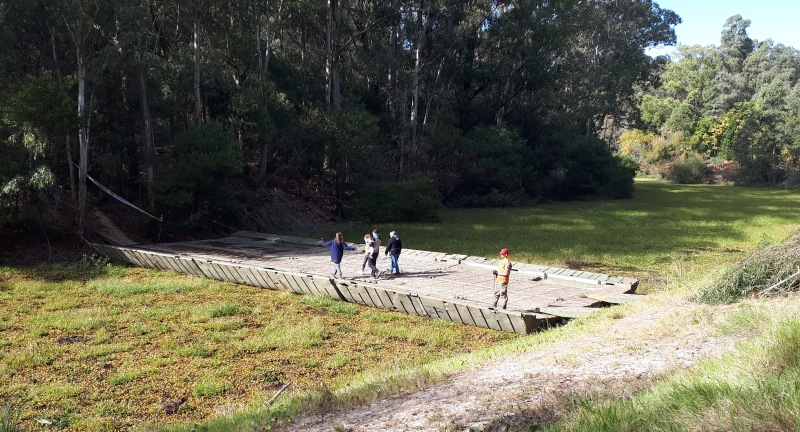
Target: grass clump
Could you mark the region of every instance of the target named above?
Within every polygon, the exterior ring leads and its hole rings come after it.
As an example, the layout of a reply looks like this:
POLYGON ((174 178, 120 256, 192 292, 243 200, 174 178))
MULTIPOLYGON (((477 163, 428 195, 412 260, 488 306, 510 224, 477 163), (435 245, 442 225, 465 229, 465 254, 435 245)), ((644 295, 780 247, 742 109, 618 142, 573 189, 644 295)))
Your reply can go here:
POLYGON ((703 363, 655 384, 652 388, 629 398, 610 399, 591 395, 576 399, 573 406, 559 422, 543 427, 543 431, 614 431, 737 430, 798 430, 800 419, 797 415, 797 408, 800 404, 800 363, 797 356, 800 351, 800 317, 795 316, 790 319, 770 323, 762 334, 751 341, 740 345, 736 351, 720 359, 703 363))
POLYGON ((21 416, 21 412, 16 409, 15 408, 12 403, 8 403, 6 407, 0 415, 0 432, 15 432, 18 430, 18 426, 21 416))
POLYGON ((726 272, 720 280, 713 285, 700 291, 697 297, 699 301, 711 304, 726 304, 733 303, 744 297, 755 295, 761 296, 761 292, 781 281, 786 282, 762 294, 766 296, 773 296, 782 295, 788 292, 797 290, 800 277, 796 274, 800 269, 800 240, 796 238, 790 241, 757 250, 749 256, 735 264, 730 271, 726 272))

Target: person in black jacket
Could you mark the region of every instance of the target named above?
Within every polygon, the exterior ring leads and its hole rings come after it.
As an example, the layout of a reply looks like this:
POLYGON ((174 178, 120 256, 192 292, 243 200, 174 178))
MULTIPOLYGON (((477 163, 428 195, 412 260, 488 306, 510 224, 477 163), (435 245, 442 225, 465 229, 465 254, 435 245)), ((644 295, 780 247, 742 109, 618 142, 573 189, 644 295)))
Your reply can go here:
POLYGON ((399 274, 401 273, 398 263, 399 256, 402 250, 402 243, 399 237, 395 231, 391 231, 390 234, 390 239, 385 248, 385 255, 390 255, 391 263, 390 267, 387 271, 390 273, 394 273, 399 274))

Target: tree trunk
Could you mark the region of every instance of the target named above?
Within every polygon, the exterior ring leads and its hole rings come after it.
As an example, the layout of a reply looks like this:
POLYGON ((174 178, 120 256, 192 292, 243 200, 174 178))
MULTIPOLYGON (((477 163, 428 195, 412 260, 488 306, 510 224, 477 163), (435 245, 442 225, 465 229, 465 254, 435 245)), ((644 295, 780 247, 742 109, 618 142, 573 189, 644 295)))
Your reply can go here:
POLYGON ((147 94, 145 67, 142 60, 142 54, 139 52, 137 66, 141 105, 144 128, 144 132, 145 149, 144 153, 146 176, 146 180, 148 203, 151 211, 155 208, 155 187, 153 159, 154 151, 154 137, 153 133, 152 122, 147 94))
MULTIPOLYGON (((76 191, 75 171, 73 164, 73 159, 71 153, 71 143, 70 136, 67 132, 65 136, 65 143, 66 157, 70 179, 70 194, 73 206, 77 202, 76 191)), ((60 88, 63 84, 62 81, 62 77, 59 65, 57 54, 55 38, 55 33, 51 26, 50 30, 52 54, 54 62, 54 68, 56 73, 57 81, 60 88)))
POLYGON ((414 48, 415 62, 412 83, 412 100, 410 118, 410 150, 413 151, 417 148, 417 129, 419 105, 419 77, 421 66, 421 51, 424 40, 426 21, 426 16, 424 11, 420 11, 418 16, 420 27, 418 36, 414 48))
POLYGON ((325 101, 329 111, 331 106, 332 86, 332 68, 333 46, 333 9, 334 5, 337 0, 328 0, 326 44, 326 59, 325 57, 326 99, 325 101))
POLYGON ((193 88, 194 92, 194 118, 196 127, 202 127, 202 103, 200 89, 200 78, 201 74, 200 59, 200 48, 201 34, 199 13, 196 14, 194 22, 193 42, 194 54, 194 84, 193 88))
MULTIPOLYGON (((340 72, 338 37, 338 31, 341 20, 340 9, 338 0, 328 0, 328 21, 326 41, 326 105, 329 111, 334 110, 337 112, 341 111, 341 101, 339 80, 340 72)), ((325 147, 325 154, 323 164, 324 171, 333 170, 334 178, 336 169, 333 165, 333 160, 336 144, 329 141, 325 147)))
POLYGON ((77 49, 77 68, 79 81, 78 92, 79 143, 79 182, 78 187, 79 191, 78 206, 78 232, 81 236, 84 231, 85 221, 86 199, 86 181, 88 165, 88 151, 89 137, 88 122, 85 107, 86 68, 82 50, 77 49))

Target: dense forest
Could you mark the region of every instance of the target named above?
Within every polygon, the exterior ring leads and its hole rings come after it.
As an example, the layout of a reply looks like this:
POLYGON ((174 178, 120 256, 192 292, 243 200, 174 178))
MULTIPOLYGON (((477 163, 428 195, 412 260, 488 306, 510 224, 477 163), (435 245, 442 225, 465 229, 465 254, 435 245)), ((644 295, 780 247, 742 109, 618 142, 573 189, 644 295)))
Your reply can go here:
POLYGON ((623 133, 619 138, 620 152, 638 161, 642 171, 663 175, 677 182, 690 183, 702 181, 712 166, 720 168, 717 172, 733 172, 729 179, 741 184, 776 185, 794 187, 799 186, 798 164, 800 156, 800 53, 794 48, 770 41, 755 41, 746 34, 751 21, 734 14, 723 24, 719 46, 678 46, 670 61, 660 70, 658 79, 641 89, 639 95, 640 125, 623 133))
MULTIPOLYGON (((271 202, 313 201, 346 217, 368 220, 419 220, 434 217, 436 208, 518 205, 537 201, 630 196, 637 163, 647 162, 633 147, 654 145, 642 139, 618 152, 618 134, 638 126, 642 137, 683 133, 683 140, 710 156, 738 157, 739 141, 758 138, 765 154, 784 155, 763 129, 715 134, 721 125, 755 124, 770 128, 789 116, 797 65, 797 53, 784 47, 752 43, 746 36, 744 20, 728 24, 720 49, 686 48, 678 61, 646 56, 646 47, 674 44, 678 15, 647 0, 538 0, 522 1, 402 0, 398 1, 218 0, 0 0, 0 143, 0 230, 25 230, 67 221, 80 234, 85 228, 87 210, 111 199, 103 187, 179 229, 198 229, 213 221, 234 226, 257 225, 257 210, 271 202)), ((788 119, 777 130, 787 138, 793 133, 788 119)))

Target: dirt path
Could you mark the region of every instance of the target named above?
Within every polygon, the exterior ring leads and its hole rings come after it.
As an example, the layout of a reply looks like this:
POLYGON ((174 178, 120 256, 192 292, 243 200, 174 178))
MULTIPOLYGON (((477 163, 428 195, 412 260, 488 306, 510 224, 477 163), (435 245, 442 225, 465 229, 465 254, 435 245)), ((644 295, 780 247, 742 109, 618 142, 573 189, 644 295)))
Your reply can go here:
POLYGON ((713 316, 703 312, 703 306, 673 298, 668 301, 651 301, 623 311, 618 319, 611 320, 590 334, 549 343, 538 349, 495 360, 488 366, 478 367, 449 377, 444 383, 411 393, 381 399, 362 407, 340 412, 299 417, 281 430, 303 432, 341 430, 352 432, 383 431, 440 431, 505 430, 505 426, 531 425, 538 421, 559 417, 566 396, 594 392, 619 395, 623 392, 645 387, 655 378, 671 370, 691 365, 702 359, 720 355, 732 348, 737 340, 732 336, 721 337, 710 324, 713 316))

